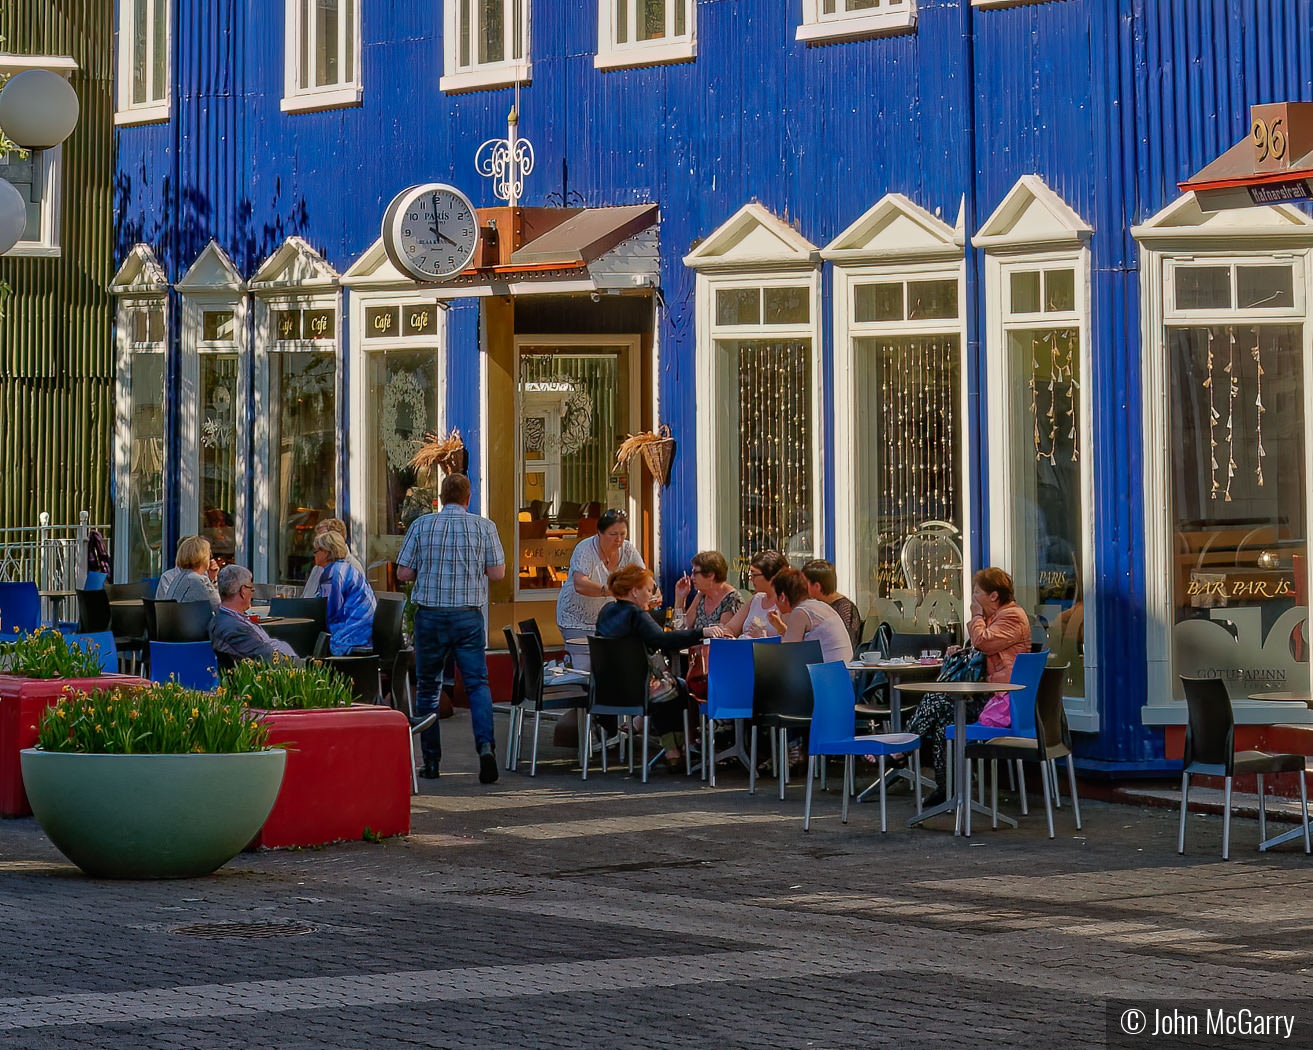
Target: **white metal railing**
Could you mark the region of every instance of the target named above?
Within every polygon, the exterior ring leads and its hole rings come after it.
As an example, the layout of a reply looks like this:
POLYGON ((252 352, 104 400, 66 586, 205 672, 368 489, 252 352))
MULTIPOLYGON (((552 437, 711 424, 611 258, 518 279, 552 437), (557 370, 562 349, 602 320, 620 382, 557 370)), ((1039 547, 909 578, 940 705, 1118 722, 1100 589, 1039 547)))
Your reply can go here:
POLYGON ((91 524, 89 511, 80 512, 78 524, 51 524, 49 512, 40 512, 38 525, 0 528, 0 582, 33 581, 43 594, 43 617, 52 618, 58 613, 59 599, 84 585, 87 573, 88 538, 92 529, 98 530, 108 543, 111 528, 106 524, 91 524))

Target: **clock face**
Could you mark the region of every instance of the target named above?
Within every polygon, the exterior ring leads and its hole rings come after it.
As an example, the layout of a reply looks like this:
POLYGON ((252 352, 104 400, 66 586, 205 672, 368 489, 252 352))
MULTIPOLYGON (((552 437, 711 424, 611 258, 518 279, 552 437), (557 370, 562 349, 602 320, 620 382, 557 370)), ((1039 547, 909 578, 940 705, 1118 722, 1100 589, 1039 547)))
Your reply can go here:
POLYGON ((479 225, 473 206, 463 193, 447 184, 431 183, 409 188, 396 197, 386 210, 382 232, 384 248, 394 265, 418 281, 442 281, 457 275, 470 265, 479 242, 479 225))

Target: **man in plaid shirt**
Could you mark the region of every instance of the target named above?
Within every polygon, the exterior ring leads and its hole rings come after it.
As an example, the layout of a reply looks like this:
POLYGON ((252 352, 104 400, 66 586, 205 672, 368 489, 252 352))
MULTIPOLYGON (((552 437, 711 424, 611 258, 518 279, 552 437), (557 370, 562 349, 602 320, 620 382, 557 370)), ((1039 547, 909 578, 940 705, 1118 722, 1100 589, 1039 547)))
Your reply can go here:
MULTIPOLYGON (((479 780, 486 784, 498 781, 491 697, 487 681, 485 616, 488 598, 488 580, 502 580, 505 574, 504 554, 496 528, 490 520, 468 512, 471 493, 468 477, 450 473, 443 480, 440 492, 442 510, 420 516, 407 530, 397 562, 397 579, 415 581, 410 598, 416 606, 414 633, 417 673, 416 713, 421 716, 438 710, 443 671, 449 654, 453 653, 463 679, 471 713, 472 728, 480 765, 479 780)), ((422 777, 438 778, 441 749, 439 725, 436 721, 420 735, 424 762, 422 777)))

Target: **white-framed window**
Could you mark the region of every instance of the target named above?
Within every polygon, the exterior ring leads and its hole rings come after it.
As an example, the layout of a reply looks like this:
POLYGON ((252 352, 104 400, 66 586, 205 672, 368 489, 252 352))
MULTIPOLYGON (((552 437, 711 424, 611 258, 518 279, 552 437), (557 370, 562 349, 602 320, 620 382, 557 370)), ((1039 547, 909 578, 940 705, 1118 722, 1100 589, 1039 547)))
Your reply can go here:
POLYGON ((178 400, 180 446, 179 475, 180 532, 206 537, 217 559, 247 563, 247 500, 249 405, 247 395, 249 368, 247 329, 249 302, 242 279, 226 253, 212 241, 176 285, 180 298, 181 336, 181 396, 178 400))
POLYGON ((284 112, 315 110, 358 104, 362 94, 360 26, 360 0, 285 0, 286 45, 285 50, 285 87, 281 107, 284 112))
POLYGON ((168 120, 170 113, 171 3, 167 0, 119 0, 116 124, 124 125, 168 120))
POLYGON ((122 578, 131 581, 159 575, 164 566, 163 545, 165 495, 164 486, 166 457, 164 391, 166 347, 166 303, 164 295, 121 300, 118 313, 121 378, 127 388, 127 457, 126 490, 119 493, 116 529, 122 578))
POLYGON ((1063 691, 1073 729, 1097 729, 1097 693, 1093 684, 1095 659, 1093 489, 1090 410, 1089 226, 1036 176, 1024 176, 985 224, 973 243, 986 249, 987 365, 986 427, 988 434, 991 560, 1012 574, 1017 601, 1046 639, 1054 658, 1069 665, 1063 691))
POLYGON ((598 47, 594 66, 604 69, 685 61, 696 56, 696 0, 598 0, 598 47))
MULTIPOLYGON (((14 185, 23 197, 27 211, 26 227, 18 242, 5 254, 11 256, 44 257, 58 257, 61 253, 60 203, 63 166, 63 144, 44 150, 18 150, 0 154, 0 177, 14 185)), ((33 68, 47 69, 68 77, 78 66, 72 58, 64 56, 25 56, 0 54, 0 77, 5 78, 33 68)))
MULTIPOLYGON (((1308 451, 1313 442, 1307 398, 1313 342, 1308 305, 1313 288, 1313 221, 1289 206, 1202 213, 1188 194, 1133 231, 1143 250, 1141 286, 1144 360, 1144 481, 1159 498, 1145 500, 1147 631, 1152 644, 1146 724, 1182 722, 1180 674, 1225 680, 1239 721, 1271 721, 1272 701, 1251 701, 1263 692, 1307 693, 1310 681, 1307 629, 1310 578, 1307 539, 1313 508, 1308 489, 1308 451)), ((1309 720, 1301 706, 1282 712, 1282 720, 1309 720)))
POLYGON ((802 19, 795 38, 803 42, 830 43, 908 31, 916 26, 916 0, 802 0, 802 19))
POLYGON ((896 597, 903 609, 925 603, 922 622, 944 628, 960 623, 971 551, 966 526, 970 518, 968 464, 963 251, 955 229, 903 196, 891 193, 870 209, 821 252, 834 265, 835 424, 835 476, 849 480, 835 490, 835 564, 842 567, 841 588, 865 612, 880 612, 893 623, 894 611, 884 603, 896 597))
POLYGON ((406 528, 420 515, 431 510, 438 497, 440 471, 419 471, 409 464, 428 434, 445 433, 446 383, 446 312, 435 298, 418 296, 412 288, 405 293, 377 293, 351 297, 352 346, 351 433, 373 435, 369 441, 353 442, 349 453, 353 521, 364 533, 362 560, 372 583, 381 590, 386 587, 385 565, 396 560, 406 528))
POLYGON ((444 0, 444 74, 439 82, 442 91, 455 92, 509 85, 530 80, 529 32, 530 28, 530 0, 444 0))

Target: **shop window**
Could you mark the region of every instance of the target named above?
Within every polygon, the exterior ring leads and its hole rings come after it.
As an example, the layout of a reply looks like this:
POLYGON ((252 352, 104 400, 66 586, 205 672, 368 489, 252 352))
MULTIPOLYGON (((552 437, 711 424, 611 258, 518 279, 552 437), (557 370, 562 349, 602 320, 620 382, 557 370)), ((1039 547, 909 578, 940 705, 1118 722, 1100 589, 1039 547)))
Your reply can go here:
POLYGON ((164 388, 166 329, 165 305, 163 299, 129 302, 120 307, 121 338, 126 340, 129 414, 128 425, 129 456, 126 493, 120 504, 119 528, 126 528, 126 566, 119 572, 122 579, 135 580, 158 575, 164 566, 163 551, 165 439, 164 424, 164 388))
MULTIPOLYGON (((367 546, 361 557, 367 566, 382 566, 396 559, 406 529, 417 517, 432 510, 437 503, 442 472, 437 468, 419 470, 409 464, 427 435, 444 433, 443 416, 445 398, 443 312, 434 302, 393 302, 384 305, 366 304, 363 310, 363 340, 367 381, 366 432, 379 436, 356 451, 366 459, 363 510, 367 546)), ((371 580, 382 589, 387 581, 380 568, 371 573, 371 580)))
POLYGON ((439 85, 443 91, 463 91, 526 82, 530 79, 529 50, 530 0, 445 0, 445 72, 439 85))
POLYGON ((598 50, 594 64, 599 68, 614 68, 688 60, 694 57, 696 9, 694 0, 598 0, 598 50))
POLYGON ((916 25, 916 0, 803 0, 803 16, 796 34, 798 40, 819 43, 829 43, 908 31, 916 25))
POLYGON ((1305 368, 1304 265, 1273 260, 1196 259, 1166 261, 1165 313, 1162 334, 1168 384, 1167 424, 1173 453, 1169 460, 1170 528, 1175 552, 1171 567, 1173 660, 1176 674, 1224 677, 1234 699, 1267 689, 1308 691, 1307 637, 1302 626, 1307 616, 1307 550, 1305 368))
POLYGON ((116 123, 121 125, 165 120, 169 118, 171 4, 166 0, 120 0, 119 7, 116 123))
POLYGON ((336 498, 337 463, 336 430, 337 407, 336 308, 327 304, 272 304, 268 315, 272 343, 267 358, 267 449, 265 463, 271 581, 281 584, 303 584, 313 562, 312 542, 314 526, 323 518, 338 517, 336 498))
POLYGON ((286 0, 286 25, 285 88, 281 108, 285 111, 312 110, 359 103, 362 92, 360 66, 360 12, 358 0, 286 0))
POLYGON ((852 278, 849 328, 853 394, 859 409, 852 418, 856 524, 856 589, 852 597, 864 611, 897 592, 909 592, 921 600, 930 595, 944 606, 938 624, 945 626, 958 619, 963 569, 960 532, 962 523, 961 416, 962 382, 958 276, 905 280, 852 278))

